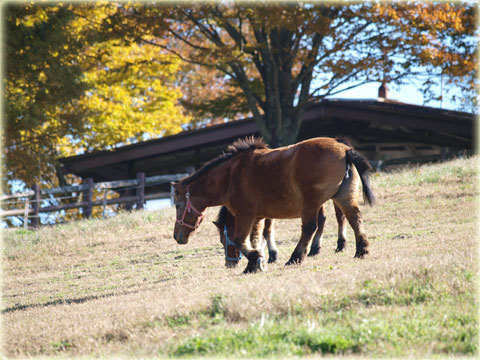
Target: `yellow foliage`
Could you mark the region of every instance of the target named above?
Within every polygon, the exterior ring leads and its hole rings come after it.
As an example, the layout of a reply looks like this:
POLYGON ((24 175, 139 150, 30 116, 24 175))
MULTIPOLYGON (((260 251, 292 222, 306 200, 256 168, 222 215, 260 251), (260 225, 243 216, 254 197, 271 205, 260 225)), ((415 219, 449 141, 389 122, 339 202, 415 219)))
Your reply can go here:
MULTIPOLYGON (((89 89, 82 98, 78 100, 77 106, 88 115, 84 119, 84 131, 79 145, 89 149, 102 149, 160 136, 170 135, 182 131, 181 125, 189 122, 189 117, 183 114, 177 103, 182 94, 174 85, 174 76, 179 66, 179 62, 171 56, 159 53, 157 48, 151 45, 140 45, 136 43, 125 45, 116 40, 112 40, 89 48, 86 56, 101 53, 106 50, 100 61, 83 74, 89 89)), ((79 148, 64 146, 67 141, 64 138, 60 151, 65 155, 74 155, 79 148)))

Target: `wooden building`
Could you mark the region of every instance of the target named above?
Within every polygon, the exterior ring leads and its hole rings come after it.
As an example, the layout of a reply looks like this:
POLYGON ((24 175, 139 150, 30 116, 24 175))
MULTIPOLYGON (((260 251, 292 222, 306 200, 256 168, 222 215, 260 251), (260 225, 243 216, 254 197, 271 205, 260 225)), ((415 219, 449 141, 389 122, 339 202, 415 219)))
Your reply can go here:
MULTIPOLYGON (((453 152, 472 151, 474 147, 475 118, 472 114, 402 103, 379 97, 378 99, 362 100, 335 99, 325 100, 311 106, 305 113, 298 141, 319 136, 346 136, 358 150, 374 161, 430 155, 445 155, 453 152)), ((60 159, 63 174, 74 174, 84 178, 93 178, 94 182, 135 178, 137 173, 144 172, 146 176, 181 173, 197 168, 207 161, 219 155, 230 143, 239 138, 252 135, 258 135, 258 128, 253 119, 244 119, 191 131, 185 131, 175 135, 121 147, 111 151, 100 151, 72 157, 60 159)))

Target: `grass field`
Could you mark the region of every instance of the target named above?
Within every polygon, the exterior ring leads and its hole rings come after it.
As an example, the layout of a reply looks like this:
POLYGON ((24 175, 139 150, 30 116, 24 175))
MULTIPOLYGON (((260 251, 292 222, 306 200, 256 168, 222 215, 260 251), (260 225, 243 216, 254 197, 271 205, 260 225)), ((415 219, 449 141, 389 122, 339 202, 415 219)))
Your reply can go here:
POLYGON ((365 228, 371 242, 370 253, 364 260, 354 259, 354 236, 349 227, 347 249, 336 255, 336 222, 331 202, 327 203, 327 218, 323 248, 320 255, 309 259, 301 266, 284 267, 300 236, 300 220, 277 221, 278 263, 269 266, 267 272, 243 276, 244 259, 238 269, 226 269, 216 229, 210 220, 214 220, 217 208, 208 209, 205 221, 187 245, 177 245, 173 238, 174 210, 121 214, 109 220, 90 220, 41 229, 35 232, 18 229, 4 230, 3 277, 3 326, 4 354, 11 357, 41 356, 80 356, 167 357, 171 356, 250 357, 333 354, 346 356, 387 357, 474 356, 478 351, 478 300, 476 284, 478 280, 477 214, 476 210, 478 157, 372 175, 372 181, 378 200, 376 207, 362 206, 365 228))

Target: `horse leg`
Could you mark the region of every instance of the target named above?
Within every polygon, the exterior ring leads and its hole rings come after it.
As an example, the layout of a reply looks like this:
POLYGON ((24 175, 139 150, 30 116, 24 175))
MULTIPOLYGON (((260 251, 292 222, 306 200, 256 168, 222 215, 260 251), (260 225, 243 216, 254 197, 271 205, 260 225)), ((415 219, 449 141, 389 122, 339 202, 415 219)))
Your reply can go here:
POLYGON ((338 225, 338 232, 337 247, 335 251, 335 252, 339 252, 344 250, 346 242, 346 220, 345 216, 342 211, 337 205, 334 201, 334 203, 335 212, 336 216, 338 225))
POLYGON ((250 235, 250 243, 253 249, 259 250, 263 258, 263 239, 261 235, 264 231, 264 223, 265 223, 264 219, 256 219, 252 227, 252 229, 250 235))
POLYGON ((236 245, 248 260, 248 264, 244 271, 244 273, 256 272, 259 268, 263 272, 265 269, 265 262, 261 252, 257 249, 252 249, 250 242, 247 242, 247 236, 251 233, 252 227, 256 219, 255 218, 239 216, 237 214, 235 224, 235 234, 234 241, 236 245))
POLYGON ((313 256, 317 255, 320 251, 322 244, 322 239, 324 227, 326 219, 325 210, 324 206, 322 206, 319 211, 318 214, 318 226, 314 236, 310 251, 307 256, 313 256))
POLYGON ((342 211, 355 232, 356 246, 355 258, 362 258, 369 253, 368 248, 369 244, 363 226, 363 222, 359 208, 356 201, 342 201, 334 200, 339 207, 342 211))
POLYGON ((263 236, 267 243, 269 254, 269 256, 268 263, 272 263, 276 261, 277 259, 278 251, 276 247, 275 235, 275 231, 274 220, 272 219, 265 219, 265 224, 263 232, 263 236))
POLYGON ((317 229, 317 225, 319 208, 315 207, 313 211, 311 206, 310 208, 305 208, 302 214, 302 232, 300 240, 286 265, 298 264, 302 263, 307 254, 307 250, 312 238, 314 234, 317 229))

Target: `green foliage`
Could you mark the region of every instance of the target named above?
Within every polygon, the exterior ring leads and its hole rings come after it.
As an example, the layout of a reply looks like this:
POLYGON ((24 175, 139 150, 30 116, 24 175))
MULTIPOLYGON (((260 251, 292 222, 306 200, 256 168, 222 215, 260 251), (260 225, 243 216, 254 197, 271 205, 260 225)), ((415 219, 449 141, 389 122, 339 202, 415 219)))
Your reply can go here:
POLYGON ((4 7, 5 31, 4 37, 6 41, 5 50, 5 124, 4 143, 6 150, 4 162, 8 170, 4 174, 11 178, 23 179, 29 185, 54 170, 53 160, 57 154, 56 147, 57 140, 78 129, 81 123, 79 114, 67 114, 72 105, 72 100, 82 94, 85 88, 81 78, 81 69, 75 57, 83 47, 82 38, 78 38, 68 31, 68 25, 74 17, 73 13, 64 7, 10 3, 4 7), (58 107, 64 109, 67 117, 63 120, 56 116, 58 107))
POLYGON ((99 53, 105 54, 91 69, 85 72, 85 80, 89 89, 79 101, 79 105, 84 111, 86 115, 83 125, 84 129, 81 139, 81 145, 88 150, 108 148, 120 143, 125 144, 165 135, 170 135, 181 131, 181 125, 188 120, 176 104, 182 93, 174 85, 174 76, 178 68, 178 59, 159 53, 156 47, 146 44, 140 45, 133 43, 126 45, 116 40, 112 40, 92 46, 89 50, 92 54, 99 53))
POLYGON ((108 21, 108 16, 117 11, 117 5, 110 3, 63 4, 11 3, 5 7, 6 31, 6 60, 5 97, 6 121, 4 142, 6 149, 5 163, 7 179, 22 179, 29 187, 35 182, 56 183, 57 158, 94 150, 108 149, 119 145, 175 133, 181 131, 181 125, 189 121, 189 117, 184 115, 178 102, 182 95, 177 85, 175 76, 179 68, 179 60, 152 45, 113 39, 109 33, 102 33, 101 23, 108 21))

